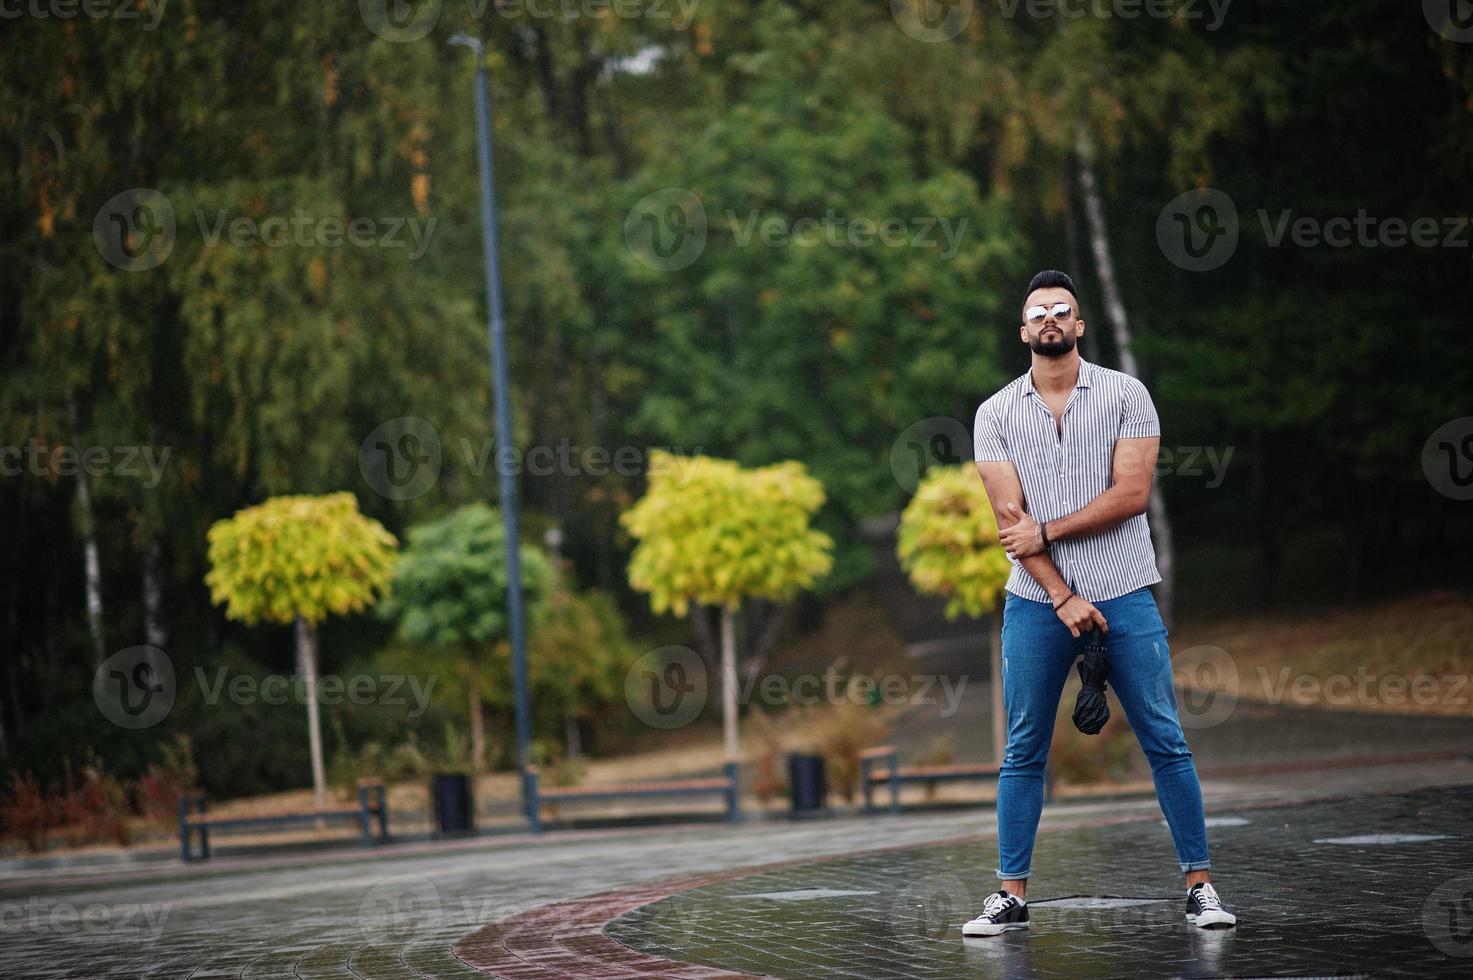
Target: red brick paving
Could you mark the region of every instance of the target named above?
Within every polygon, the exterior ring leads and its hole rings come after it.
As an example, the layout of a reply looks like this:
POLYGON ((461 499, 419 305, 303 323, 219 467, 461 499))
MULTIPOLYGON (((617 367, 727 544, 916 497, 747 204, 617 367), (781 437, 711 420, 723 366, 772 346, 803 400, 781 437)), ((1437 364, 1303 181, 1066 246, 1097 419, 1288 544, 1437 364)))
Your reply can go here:
MULTIPOLYGON (((751 976, 712 967, 680 962, 642 953, 607 937, 602 930, 611 921, 632 910, 685 891, 727 880, 804 864, 852 859, 853 853, 822 856, 810 862, 784 862, 733 869, 612 890, 571 901, 547 904, 487 925, 455 942, 451 950, 457 958, 480 971, 509 980, 565 980, 569 978, 610 978, 651 977, 711 980, 751 976)), ((1040 832, 1160 819, 1155 813, 1111 818, 1097 818, 1041 827, 1040 832)), ((958 837, 933 843, 967 843, 995 838, 994 833, 958 837)), ((909 844, 873 851, 901 850, 917 846, 909 844)))

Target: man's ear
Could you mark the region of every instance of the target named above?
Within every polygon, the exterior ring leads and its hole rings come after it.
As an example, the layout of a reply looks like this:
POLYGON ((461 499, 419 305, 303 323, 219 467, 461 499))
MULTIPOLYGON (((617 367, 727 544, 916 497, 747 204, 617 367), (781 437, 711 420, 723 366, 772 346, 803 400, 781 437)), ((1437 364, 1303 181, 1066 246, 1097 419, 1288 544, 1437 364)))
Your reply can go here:
POLYGON ((1026 345, 1029 341, 1026 326, 1020 324, 1019 330, 1020 340, 1026 345))

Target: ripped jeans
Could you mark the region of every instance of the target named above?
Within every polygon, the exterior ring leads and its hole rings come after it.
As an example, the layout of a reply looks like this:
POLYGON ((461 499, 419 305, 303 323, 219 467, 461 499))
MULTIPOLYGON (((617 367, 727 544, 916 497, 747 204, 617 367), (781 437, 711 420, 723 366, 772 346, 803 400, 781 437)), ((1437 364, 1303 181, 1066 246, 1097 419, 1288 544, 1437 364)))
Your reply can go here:
MULTIPOLYGON (((1007 743, 998 785, 997 806, 1000 880, 1030 878, 1032 852, 1043 803, 1044 773, 1063 687, 1080 650, 1077 641, 1049 605, 1006 593, 1003 624, 1003 695, 1007 718, 1007 743)), ((1137 740, 1150 763, 1158 802, 1169 826, 1182 872, 1210 868, 1200 783, 1178 717, 1167 634, 1149 587, 1095 604, 1110 625, 1106 640, 1110 664, 1109 686, 1115 691, 1137 740)))

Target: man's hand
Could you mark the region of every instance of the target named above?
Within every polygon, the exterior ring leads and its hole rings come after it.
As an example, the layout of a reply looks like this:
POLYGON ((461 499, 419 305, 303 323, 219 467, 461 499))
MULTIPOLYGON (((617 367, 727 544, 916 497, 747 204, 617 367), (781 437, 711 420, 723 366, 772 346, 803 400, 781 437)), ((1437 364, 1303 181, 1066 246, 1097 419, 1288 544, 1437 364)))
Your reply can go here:
POLYGON ((1075 638, 1079 638, 1083 631, 1087 631, 1097 625, 1104 632, 1108 633, 1108 626, 1105 618, 1093 604, 1074 594, 1055 611, 1058 618, 1068 627, 1075 638))
POLYGON ((1020 512, 1016 504, 1010 501, 1006 507, 1015 521, 1010 527, 999 530, 999 539, 1010 558, 1020 559, 1042 553, 1044 549, 1041 527, 1025 512, 1020 512))

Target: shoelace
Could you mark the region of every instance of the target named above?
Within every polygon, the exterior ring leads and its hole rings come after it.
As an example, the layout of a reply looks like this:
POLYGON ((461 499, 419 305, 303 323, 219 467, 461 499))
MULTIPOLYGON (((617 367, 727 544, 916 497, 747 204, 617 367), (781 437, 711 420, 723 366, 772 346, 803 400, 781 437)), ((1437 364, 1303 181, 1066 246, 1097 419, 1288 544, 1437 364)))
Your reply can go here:
POLYGON ((1197 890, 1197 900, 1200 907, 1205 910, 1210 909, 1221 910, 1222 904, 1213 887, 1209 884, 1206 884, 1197 890))
POLYGON ((998 893, 994 893, 987 899, 982 913, 982 917, 988 917, 1000 913, 1009 905, 1010 899, 998 893))

